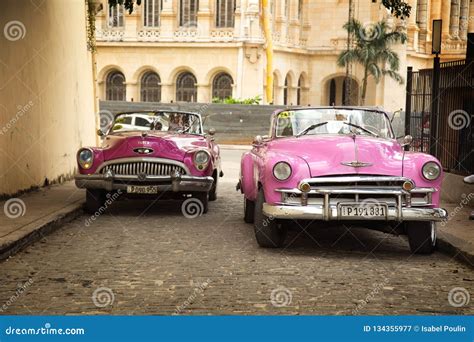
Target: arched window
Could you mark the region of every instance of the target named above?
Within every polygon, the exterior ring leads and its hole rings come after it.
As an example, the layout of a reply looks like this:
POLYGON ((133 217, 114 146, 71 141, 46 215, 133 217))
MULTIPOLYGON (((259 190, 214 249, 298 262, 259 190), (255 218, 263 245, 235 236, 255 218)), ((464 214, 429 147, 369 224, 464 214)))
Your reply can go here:
POLYGON ((302 75, 301 75, 298 80, 297 93, 297 105, 301 105, 302 103, 302 89, 304 86, 304 80, 302 75))
POLYGON ((284 90, 284 105, 288 105, 289 95, 289 82, 288 77, 287 75, 285 79, 284 90))
POLYGON ((197 27, 197 14, 199 6, 199 1, 197 0, 180 0, 180 7, 179 18, 180 26, 185 27, 197 27))
POLYGON ((329 105, 332 106, 336 105, 336 83, 335 79, 333 79, 330 81, 329 98, 329 105))
POLYGON ((212 97, 214 98, 225 99, 231 97, 232 97, 232 87, 233 81, 231 76, 225 73, 220 73, 214 78, 212 88, 212 97))
POLYGON ((236 0, 216 0, 216 27, 221 28, 234 27, 234 15, 236 7, 236 0))
POLYGON ((114 6, 109 6, 108 22, 108 26, 111 27, 123 27, 124 25, 124 9, 123 5, 118 4, 114 6))
POLYGON ((106 100, 113 101, 126 101, 126 92, 125 79, 124 75, 120 72, 115 70, 110 72, 107 77, 106 82, 106 100))
POLYGON ((140 85, 141 101, 144 102, 161 102, 161 81, 159 75, 153 72, 146 72, 141 79, 140 85))
POLYGON ((176 100, 186 102, 197 102, 197 89, 196 85, 197 81, 194 75, 188 72, 184 72, 178 76, 176 86, 176 100))
POLYGON ((143 6, 143 18, 144 22, 143 23, 145 27, 159 27, 160 21, 160 16, 162 5, 162 0, 145 0, 145 2, 143 6))

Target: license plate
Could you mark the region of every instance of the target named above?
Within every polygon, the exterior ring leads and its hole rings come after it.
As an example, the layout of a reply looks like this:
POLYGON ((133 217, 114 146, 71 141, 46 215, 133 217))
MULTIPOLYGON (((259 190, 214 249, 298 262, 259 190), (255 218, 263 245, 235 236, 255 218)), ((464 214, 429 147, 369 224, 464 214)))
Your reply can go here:
POLYGON ((351 204, 349 205, 340 205, 340 212, 341 216, 350 217, 380 217, 385 218, 387 215, 387 206, 382 204, 361 204, 363 205, 355 204, 351 204))
POLYGON ((127 193, 144 194, 157 194, 158 192, 158 187, 156 186, 127 186, 127 193))

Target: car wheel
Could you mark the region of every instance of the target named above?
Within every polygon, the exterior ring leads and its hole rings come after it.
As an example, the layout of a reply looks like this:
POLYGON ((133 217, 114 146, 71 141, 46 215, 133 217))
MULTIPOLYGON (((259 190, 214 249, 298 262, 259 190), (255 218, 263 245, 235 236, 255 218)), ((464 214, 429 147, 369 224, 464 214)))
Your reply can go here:
POLYGON ((86 192, 86 196, 85 211, 89 214, 94 214, 94 213, 99 211, 100 208, 104 205, 106 198, 106 191, 99 189, 87 189, 86 192))
POLYGON ((210 191, 209 194, 209 201, 215 201, 217 198, 217 182, 218 176, 214 177, 214 181, 210 191))
POLYGON ((254 220, 254 227, 256 239, 260 247, 271 248, 275 248, 282 247, 285 239, 287 231, 283 225, 279 223, 276 219, 266 216, 263 212, 263 204, 265 201, 264 193, 262 189, 260 189, 255 203, 254 220))
POLYGON ((244 221, 247 223, 254 223, 255 206, 255 202, 250 200, 248 200, 244 195, 244 221))
POLYGON ((209 195, 210 194, 206 192, 203 192, 196 194, 194 197, 200 200, 202 204, 203 208, 202 206, 203 211, 202 213, 204 214, 208 212, 209 195))
POLYGON ((436 226, 435 222, 431 221, 425 222, 414 221, 412 222, 406 222, 405 227, 408 238, 411 251, 416 254, 431 254, 434 250, 436 243, 436 226))

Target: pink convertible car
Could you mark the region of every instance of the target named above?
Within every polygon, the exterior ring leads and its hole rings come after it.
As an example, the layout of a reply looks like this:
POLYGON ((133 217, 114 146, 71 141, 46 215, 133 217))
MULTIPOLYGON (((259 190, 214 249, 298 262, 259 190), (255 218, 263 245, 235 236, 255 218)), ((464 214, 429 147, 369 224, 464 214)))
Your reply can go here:
POLYGON ((203 133, 201 115, 194 113, 171 111, 120 113, 115 118, 106 134, 99 131, 99 135, 105 135, 102 148, 82 148, 78 151, 77 158, 79 173, 75 178, 76 184, 79 188, 86 188, 86 209, 90 214, 98 211, 104 204, 108 193, 120 191, 121 194, 131 197, 141 197, 167 199, 184 199, 194 197, 200 201, 204 214, 208 209, 208 201, 216 200, 216 194, 218 177, 222 175, 219 148, 214 142, 212 129, 207 135, 203 133))
POLYGON ((254 224, 257 243, 263 247, 279 247, 283 245, 288 227, 292 220, 353 221, 380 221, 375 225, 387 227, 385 231, 407 234, 411 250, 415 253, 427 254, 432 252, 436 242, 436 222, 447 218, 446 210, 439 208, 442 173, 440 162, 431 155, 405 151, 405 146, 411 143, 411 136, 405 137, 401 143, 397 142, 387 113, 378 109, 355 107, 321 107, 284 110, 273 113, 269 137, 256 137, 251 151, 244 154, 241 161, 241 174, 238 186, 245 198, 245 221, 254 224))

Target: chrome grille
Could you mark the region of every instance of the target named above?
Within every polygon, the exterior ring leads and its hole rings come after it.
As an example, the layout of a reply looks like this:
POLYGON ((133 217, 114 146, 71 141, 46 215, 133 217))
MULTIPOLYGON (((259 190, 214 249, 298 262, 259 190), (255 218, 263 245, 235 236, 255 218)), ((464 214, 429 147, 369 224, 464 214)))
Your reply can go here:
POLYGON ((100 170, 102 174, 110 170, 116 175, 137 175, 142 173, 147 175, 158 176, 168 176, 172 173, 176 171, 183 175, 186 175, 186 170, 182 167, 178 165, 171 164, 150 162, 144 161, 138 161, 136 162, 127 162, 111 164, 107 165, 100 170))

